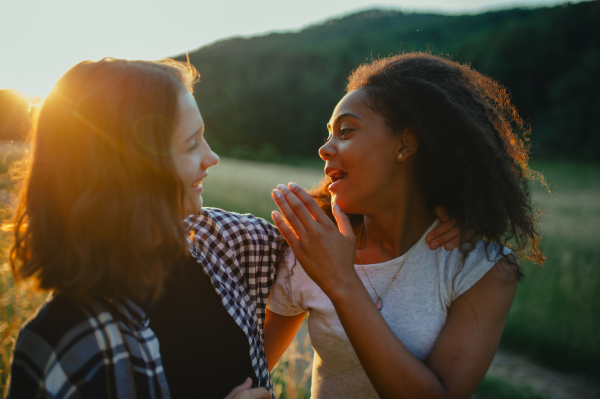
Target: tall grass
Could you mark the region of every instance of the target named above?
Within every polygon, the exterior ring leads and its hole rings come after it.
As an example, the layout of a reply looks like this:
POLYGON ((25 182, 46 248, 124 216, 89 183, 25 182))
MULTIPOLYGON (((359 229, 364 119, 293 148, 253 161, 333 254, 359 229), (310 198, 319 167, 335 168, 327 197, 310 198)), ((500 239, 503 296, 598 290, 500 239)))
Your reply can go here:
POLYGON ((501 345, 529 356, 537 361, 559 369, 584 372, 594 377, 600 378, 600 237, 600 167, 592 165, 580 165, 560 162, 554 163, 540 162, 534 165, 536 169, 544 174, 550 183, 553 193, 549 194, 539 187, 534 192, 535 201, 543 211, 542 224, 542 248, 548 258, 543 266, 524 264, 525 278, 520 284, 508 318, 501 345))
MULTIPOLYGON (((600 167, 562 163, 536 163, 535 168, 544 174, 554 190, 550 195, 540 187, 534 189, 534 199, 544 212, 542 222, 543 248, 549 258, 544 266, 524 264, 526 278, 520 285, 509 316, 501 346, 528 354, 535 360, 570 370, 581 370, 593 376, 599 376, 600 342, 598 335, 600 327, 600 233, 597 227, 600 221, 600 167)), ((205 182, 204 204, 243 213, 250 212, 270 220, 270 211, 276 208, 269 194, 277 183, 295 182, 307 188, 317 183, 323 175, 322 170, 224 159, 219 166, 213 168, 205 182)), ((28 285, 15 286, 6 262, 11 239, 9 232, 0 230, 0 392, 4 391, 9 358, 19 326, 29 317, 44 299, 43 295, 34 293, 28 285)), ((312 353, 304 325, 302 331, 280 361, 272 373, 278 398, 308 398, 310 394, 310 376, 312 353)), ((7 231, 11 213, 9 205, 13 198, 14 184, 6 173, 0 176, 0 199, 3 205, 0 212, 0 221, 7 231)), ((487 377, 477 395, 478 398, 499 398, 518 397, 510 387, 496 388, 503 384, 487 377)), ((6 162, 15 157, 13 147, 7 157, 5 148, 0 153, 6 162)), ((0 165, 0 172, 6 171, 5 166, 0 165)))
POLYGON ((12 233, 11 229, 16 187, 17 183, 12 175, 8 171, 9 164, 22 157, 25 149, 22 144, 0 143, 0 279, 0 396, 4 392, 7 381, 11 354, 18 331, 23 322, 30 318, 45 298, 45 294, 33 290, 30 281, 16 286, 8 262, 9 251, 12 243, 12 233))

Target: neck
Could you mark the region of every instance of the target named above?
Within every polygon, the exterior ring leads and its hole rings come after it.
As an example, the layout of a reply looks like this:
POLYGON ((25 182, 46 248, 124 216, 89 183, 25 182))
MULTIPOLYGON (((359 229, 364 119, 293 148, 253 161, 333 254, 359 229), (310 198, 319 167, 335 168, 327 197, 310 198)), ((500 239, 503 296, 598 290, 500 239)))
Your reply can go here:
POLYGON ((431 224, 434 218, 428 210, 423 197, 419 190, 411 190, 412 194, 401 196, 405 198, 398 198, 388 207, 384 207, 379 211, 365 216, 363 229, 359 246, 363 263, 379 263, 396 258, 407 252, 419 239, 431 224))

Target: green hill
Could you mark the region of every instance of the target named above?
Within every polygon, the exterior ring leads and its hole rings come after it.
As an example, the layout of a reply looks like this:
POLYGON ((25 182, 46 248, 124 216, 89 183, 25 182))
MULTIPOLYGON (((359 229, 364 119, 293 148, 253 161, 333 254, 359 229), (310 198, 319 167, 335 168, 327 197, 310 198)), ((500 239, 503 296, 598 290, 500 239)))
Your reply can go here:
POLYGON ((371 10, 328 21, 293 33, 274 33, 265 36, 224 40, 190 53, 190 60, 202 73, 202 82, 196 91, 196 96, 207 125, 207 137, 216 150, 224 155, 275 161, 284 157, 314 157, 326 134, 325 126, 335 105, 343 95, 346 77, 355 66, 369 59, 407 51, 419 50, 448 55, 498 80, 508 87, 521 114, 531 124, 534 157, 558 157, 600 162, 600 6, 600 2, 594 1, 548 8, 506 10, 466 16, 450 16, 427 14, 412 14, 386 10, 371 10))

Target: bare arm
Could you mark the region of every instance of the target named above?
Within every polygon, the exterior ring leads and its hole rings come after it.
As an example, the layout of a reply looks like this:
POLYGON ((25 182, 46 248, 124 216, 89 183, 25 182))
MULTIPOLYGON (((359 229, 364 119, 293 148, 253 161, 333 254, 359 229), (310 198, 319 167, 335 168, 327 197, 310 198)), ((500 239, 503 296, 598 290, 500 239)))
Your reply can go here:
POLYGON ((375 389, 382 398, 470 398, 488 369, 498 346, 509 310, 516 291, 517 281, 509 277, 496 264, 478 283, 454 301, 450 308, 446 324, 426 364, 413 356, 392 331, 374 305, 363 284, 359 280, 330 295, 341 322, 360 361, 375 389))
POLYGON ((282 316, 267 309, 264 330, 265 339, 264 340, 265 353, 269 367, 269 371, 271 371, 292 341, 300 327, 305 316, 305 312, 292 316, 282 316))

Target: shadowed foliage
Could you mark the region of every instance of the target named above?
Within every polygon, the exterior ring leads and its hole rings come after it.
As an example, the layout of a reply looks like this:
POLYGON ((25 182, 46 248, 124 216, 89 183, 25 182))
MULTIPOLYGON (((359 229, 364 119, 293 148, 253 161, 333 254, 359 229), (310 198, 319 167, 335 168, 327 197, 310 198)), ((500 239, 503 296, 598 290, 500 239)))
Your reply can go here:
POLYGON ((347 75, 360 64, 371 59, 414 50, 447 55, 499 81, 509 89, 513 102, 526 122, 531 124, 534 157, 568 157, 600 162, 600 123, 592 116, 600 114, 600 101, 597 95, 600 84, 600 2, 594 1, 548 8, 504 10, 471 16, 447 16, 428 14, 410 14, 387 10, 371 10, 328 21, 293 33, 276 33, 248 39, 235 38, 218 42, 189 54, 190 60, 201 72, 203 82, 195 94, 207 125, 207 138, 220 154, 242 158, 269 160, 273 154, 314 158, 326 134, 325 126, 335 105, 343 95, 347 75))

